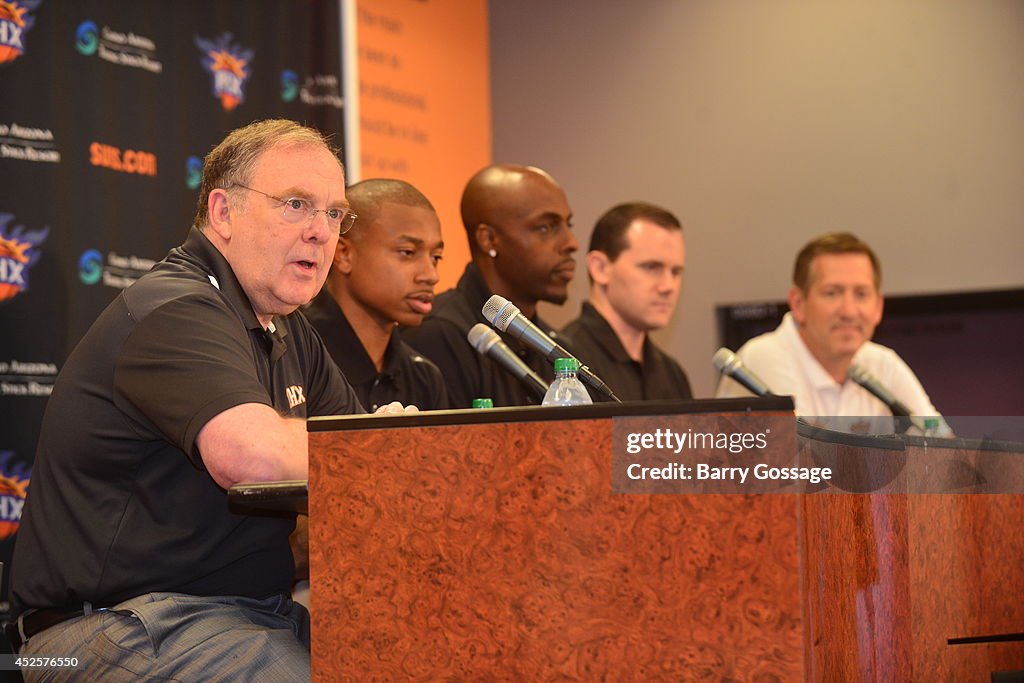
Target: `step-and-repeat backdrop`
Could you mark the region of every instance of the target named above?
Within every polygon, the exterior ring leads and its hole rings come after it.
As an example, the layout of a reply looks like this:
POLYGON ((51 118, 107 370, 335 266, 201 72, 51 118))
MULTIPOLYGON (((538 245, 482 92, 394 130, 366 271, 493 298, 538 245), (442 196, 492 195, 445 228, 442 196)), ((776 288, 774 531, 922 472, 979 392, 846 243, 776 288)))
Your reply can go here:
POLYGON ((0 561, 8 562, 30 479, 36 442, 46 400, 65 358, 97 315, 115 296, 185 238, 194 212, 204 155, 231 130, 259 118, 284 117, 306 123, 332 135, 339 148, 343 142, 342 34, 338 0, 236 0, 124 1, 0 0, 0 561))

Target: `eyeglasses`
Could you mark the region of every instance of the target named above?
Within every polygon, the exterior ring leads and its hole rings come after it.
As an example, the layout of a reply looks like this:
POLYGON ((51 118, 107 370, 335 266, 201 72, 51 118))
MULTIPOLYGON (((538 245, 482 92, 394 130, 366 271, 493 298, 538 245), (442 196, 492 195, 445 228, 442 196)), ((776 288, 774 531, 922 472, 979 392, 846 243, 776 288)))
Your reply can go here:
POLYGON ((297 197, 283 199, 233 181, 226 189, 237 187, 261 194, 271 199, 281 203, 281 214, 287 223, 297 224, 306 221, 311 221, 317 213, 324 213, 327 223, 333 230, 341 235, 346 234, 353 226, 358 217, 350 208, 338 208, 316 209, 309 200, 297 197))

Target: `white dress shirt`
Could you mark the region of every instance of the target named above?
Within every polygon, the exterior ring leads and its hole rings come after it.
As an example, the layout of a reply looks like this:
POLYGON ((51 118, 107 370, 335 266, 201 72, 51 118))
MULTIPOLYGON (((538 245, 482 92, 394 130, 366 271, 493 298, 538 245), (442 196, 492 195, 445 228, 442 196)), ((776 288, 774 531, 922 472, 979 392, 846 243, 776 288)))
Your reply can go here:
MULTIPOLYGON (((749 340, 737 353, 744 364, 766 384, 773 394, 793 396, 796 414, 807 417, 837 417, 888 418, 888 421, 868 420, 849 426, 846 431, 881 434, 894 432, 891 412, 885 404, 851 379, 838 384, 813 356, 801 337, 791 313, 787 313, 777 329, 749 340)), ((918 417, 941 417, 913 372, 894 350, 868 340, 855 354, 853 361, 872 374, 918 417)), ((723 376, 716 392, 717 397, 749 396, 750 392, 729 377, 723 376)), ((947 432, 949 427, 940 419, 940 431, 947 432)))

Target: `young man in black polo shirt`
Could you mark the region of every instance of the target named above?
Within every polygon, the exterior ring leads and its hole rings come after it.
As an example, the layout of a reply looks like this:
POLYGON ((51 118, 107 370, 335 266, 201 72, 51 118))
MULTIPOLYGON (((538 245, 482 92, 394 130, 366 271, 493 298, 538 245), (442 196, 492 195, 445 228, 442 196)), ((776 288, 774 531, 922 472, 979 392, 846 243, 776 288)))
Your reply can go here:
MULTIPOLYGON (((225 489, 237 483, 308 478, 307 416, 362 412, 361 405, 309 323, 293 311, 316 295, 326 277, 340 231, 351 222, 341 161, 318 132, 289 121, 271 119, 234 131, 206 157, 197 216, 186 241, 110 303, 66 361, 46 409, 29 492, 12 562, 12 594, 17 620, 8 631, 22 655, 77 657, 79 666, 72 675, 83 680, 298 680, 309 677, 308 613, 289 599, 294 567, 288 540, 295 518, 236 514, 229 509, 225 489)), ((26 678, 53 672, 28 669, 26 678)))
MULTIPOLYGON (((491 398, 495 406, 524 405, 538 402, 530 390, 491 359, 480 355, 467 340, 468 331, 477 323, 488 324, 480 309, 493 293, 505 297, 544 331, 554 336, 554 330, 535 314, 538 301, 562 304, 567 297, 567 287, 575 272, 574 254, 580 247, 571 227, 571 211, 563 190, 551 176, 539 168, 503 164, 486 167, 471 178, 462 195, 461 212, 469 241, 472 260, 455 288, 441 294, 421 327, 405 332, 406 341, 437 364, 445 377, 452 408, 469 408, 473 398, 491 398)), ((519 354, 525 363, 547 381, 553 380, 553 365, 543 357, 502 332, 502 341, 519 354)))
POLYGON ((414 186, 399 180, 373 179, 355 183, 345 193, 359 219, 352 229, 340 237, 325 289, 303 311, 317 329, 325 344, 364 405, 371 410, 394 401, 415 405, 423 411, 449 408, 443 377, 437 367, 400 339, 395 326, 418 327, 433 307, 434 288, 438 280, 437 266, 443 251, 440 222, 433 206, 414 186))
POLYGON ((689 399, 692 393, 688 378, 678 363, 655 345, 647 333, 667 326, 680 295, 685 259, 685 248, 680 222, 668 210, 646 203, 636 202, 614 206, 599 219, 592 234, 587 261, 588 274, 591 282, 590 301, 583 304, 581 316, 562 329, 576 355, 604 380, 622 400, 689 399))

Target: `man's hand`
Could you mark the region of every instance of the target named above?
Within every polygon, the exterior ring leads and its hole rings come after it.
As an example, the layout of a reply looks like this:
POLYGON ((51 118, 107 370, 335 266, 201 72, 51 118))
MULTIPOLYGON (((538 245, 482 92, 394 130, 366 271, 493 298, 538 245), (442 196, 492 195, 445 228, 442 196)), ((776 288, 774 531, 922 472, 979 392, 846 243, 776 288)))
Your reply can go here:
POLYGON ((400 402, 395 401, 393 402, 379 407, 374 413, 376 415, 393 415, 415 413, 419 412, 418 406, 413 405, 403 406, 400 402))

